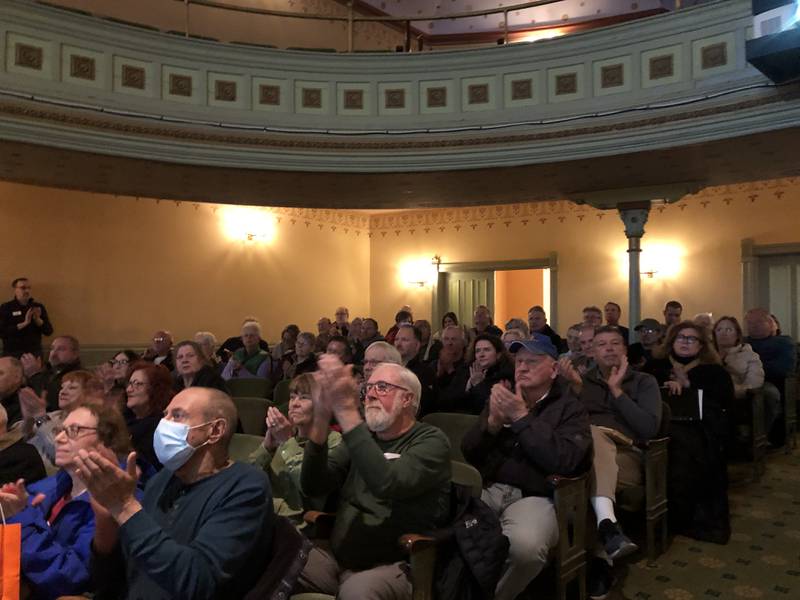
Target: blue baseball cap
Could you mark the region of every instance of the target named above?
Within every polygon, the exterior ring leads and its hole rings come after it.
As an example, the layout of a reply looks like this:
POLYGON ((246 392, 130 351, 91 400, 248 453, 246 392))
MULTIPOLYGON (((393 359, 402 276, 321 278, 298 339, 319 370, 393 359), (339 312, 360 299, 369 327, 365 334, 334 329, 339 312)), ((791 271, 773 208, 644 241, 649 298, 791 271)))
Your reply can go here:
POLYGON ((557 360, 558 356, 558 351, 548 336, 537 333, 533 333, 531 339, 523 341, 515 340, 510 344, 509 351, 513 353, 523 349, 535 354, 546 354, 557 360))

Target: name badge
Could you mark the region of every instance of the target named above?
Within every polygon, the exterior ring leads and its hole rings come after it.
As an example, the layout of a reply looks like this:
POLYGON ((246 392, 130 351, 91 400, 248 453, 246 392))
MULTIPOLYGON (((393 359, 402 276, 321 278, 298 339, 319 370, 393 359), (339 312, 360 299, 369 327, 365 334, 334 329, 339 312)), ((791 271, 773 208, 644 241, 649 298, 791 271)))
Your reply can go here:
POLYGON ((386 452, 385 451, 384 456, 387 460, 391 460, 398 459, 402 456, 401 455, 397 453, 386 452))
POLYGON ((14 311, 12 312, 12 316, 20 316, 22 315, 22 311, 20 310, 16 311, 14 311))

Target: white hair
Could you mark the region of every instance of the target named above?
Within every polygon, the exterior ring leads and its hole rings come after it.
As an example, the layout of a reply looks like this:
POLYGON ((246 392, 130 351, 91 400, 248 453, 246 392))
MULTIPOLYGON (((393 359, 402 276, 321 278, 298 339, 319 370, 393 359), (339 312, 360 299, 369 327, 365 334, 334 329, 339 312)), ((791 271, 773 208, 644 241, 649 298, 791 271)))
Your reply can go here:
POLYGON ((199 343, 203 343, 208 344, 214 347, 217 345, 217 340, 214 334, 208 331, 197 331, 194 336, 194 340, 199 343))
POLYGON ((393 346, 387 342, 383 341, 377 341, 370 344, 367 348, 365 352, 373 349, 382 351, 382 357, 381 363, 391 363, 401 365, 402 363, 402 359, 398 350, 393 346))
POLYGON ((249 321, 245 321, 240 328, 243 333, 246 329, 255 329, 260 338, 261 336, 261 326, 259 322, 254 320, 249 321))
POLYGON ((409 390, 413 397, 411 403, 414 409, 415 415, 419 408, 422 388, 419 380, 413 372, 399 364, 386 362, 377 365, 376 369, 385 368, 392 370, 400 380, 405 388, 409 390))

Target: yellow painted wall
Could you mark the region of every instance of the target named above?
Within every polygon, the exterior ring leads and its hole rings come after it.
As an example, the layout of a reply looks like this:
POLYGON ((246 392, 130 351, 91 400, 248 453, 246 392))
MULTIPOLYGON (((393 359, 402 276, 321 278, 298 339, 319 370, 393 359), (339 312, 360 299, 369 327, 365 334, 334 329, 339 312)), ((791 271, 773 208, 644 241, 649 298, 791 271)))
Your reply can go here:
POLYGON ((520 317, 527 320, 527 312, 531 306, 543 304, 543 269, 526 269, 524 270, 498 271, 495 275, 495 298, 494 321, 502 329, 509 318, 520 317))
MULTIPOLYGON (((221 232, 223 206, 109 196, 0 182, 0 213, 3 225, 0 250, 0 283, 23 274, 31 277, 35 295, 47 304, 58 332, 75 334, 86 344, 143 343, 156 328, 169 327, 179 339, 208 328, 220 337, 236 333, 242 316, 253 313, 263 321, 266 337, 274 341, 287 321, 312 330, 320 315, 331 315, 340 303, 350 307, 352 315, 375 316, 385 332, 400 306, 410 303, 416 318, 430 318, 435 254, 445 263, 544 258, 557 251, 558 328, 579 320, 583 305, 618 301, 627 320, 626 242, 619 216, 563 202, 374 214, 370 217, 346 211, 287 209, 262 209, 277 224, 275 241, 269 245, 230 241, 221 232)), ((643 278, 643 315, 658 317, 665 301, 674 297, 684 303, 688 316, 704 310, 741 315, 741 240, 751 237, 756 244, 800 243, 800 181, 782 180, 707 191, 677 204, 651 210, 643 245, 645 252, 660 244, 672 244, 680 253, 680 272, 670 277, 662 265, 653 279, 643 278)))
MULTIPOLYGON (((347 50, 347 22, 314 20, 250 14, 192 5, 189 10, 189 31, 193 34, 212 37, 222 41, 238 41, 274 45, 280 48, 295 47, 332 48, 342 51, 347 50)), ((184 4, 173 0, 54 0, 59 5, 86 11, 99 16, 107 16, 156 27, 164 31, 185 31, 186 13, 184 4)), ((330 0, 237 0, 229 3, 238 6, 299 13, 319 14, 342 17, 347 15, 347 8, 341 3, 330 0)), ((404 32, 379 23, 355 23, 354 28, 354 49, 377 49, 394 51, 396 45, 404 44, 404 32)))
MULTIPOLYGON (((255 315, 261 320, 267 340, 277 340, 285 323, 296 322, 302 329, 316 332, 316 320, 323 315, 332 316, 338 304, 348 305, 354 314, 369 312, 369 243, 367 233, 342 224, 343 216, 326 211, 296 211, 268 212, 269 219, 280 218, 272 245, 231 241, 220 230, 224 206, 109 196, 0 182, 0 213, 4 229, 0 241, 0 284, 22 275, 30 276, 35 297, 46 303, 57 333, 73 333, 85 344, 143 343, 159 328, 170 328, 177 340, 190 336, 199 329, 210 330, 221 338, 237 334, 243 315, 255 315)), ((12 297, 11 288, 5 288, 2 296, 12 297)))
MULTIPOLYGON (((601 306, 610 299, 623 306, 623 321, 627 322, 627 244, 622 223, 615 212, 603 212, 562 202, 426 211, 373 216, 371 250, 372 313, 383 323, 401 304, 411 302, 418 318, 430 317, 430 290, 404 286, 396 274, 406 259, 428 260, 438 254, 444 262, 496 261, 546 258, 552 251, 558 252, 557 289, 558 327, 562 329, 579 320, 582 306, 593 304, 601 306)), ((651 279, 643 277, 643 316, 659 317, 665 301, 675 298, 682 302, 688 315, 710 310, 716 314, 742 314, 741 240, 752 237, 756 244, 800 243, 800 180, 784 180, 721 188, 711 188, 672 205, 652 209, 643 241, 644 252, 655 248, 663 255, 659 245, 673 245, 681 255, 679 273, 669 276, 663 270, 651 279)))

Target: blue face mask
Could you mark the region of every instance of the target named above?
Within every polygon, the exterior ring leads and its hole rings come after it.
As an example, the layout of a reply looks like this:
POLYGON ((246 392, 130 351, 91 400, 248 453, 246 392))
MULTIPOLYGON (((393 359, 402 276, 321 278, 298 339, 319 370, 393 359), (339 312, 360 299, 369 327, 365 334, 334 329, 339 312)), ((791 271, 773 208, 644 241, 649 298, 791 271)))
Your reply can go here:
POLYGON ((191 429, 208 425, 211 421, 191 427, 184 424, 162 418, 159 423, 154 433, 153 445, 156 456, 164 467, 172 471, 176 471, 185 464, 197 449, 208 443, 208 439, 198 447, 191 446, 187 440, 188 434, 191 429))

